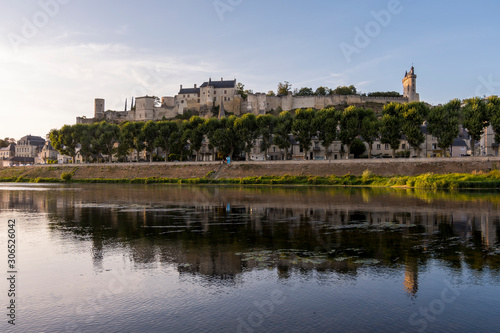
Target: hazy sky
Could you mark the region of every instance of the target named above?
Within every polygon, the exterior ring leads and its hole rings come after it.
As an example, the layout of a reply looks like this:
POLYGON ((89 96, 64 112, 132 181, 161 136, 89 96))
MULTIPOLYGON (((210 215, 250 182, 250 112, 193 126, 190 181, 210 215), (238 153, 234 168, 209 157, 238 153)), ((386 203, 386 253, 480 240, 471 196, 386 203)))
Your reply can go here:
POLYGON ((160 1, 86 0, 4 0, 0 5, 0 33, 1 99, 0 137, 13 137, 17 139, 26 134, 45 136, 51 129, 74 123, 77 116, 92 117, 94 98, 106 98, 106 109, 123 109, 125 98, 144 95, 172 96, 178 93, 179 85, 190 86, 212 79, 236 79, 255 92, 275 91, 278 82, 289 81, 294 88, 326 86, 355 85, 361 92, 402 90, 401 79, 413 63, 418 76, 417 88, 422 100, 435 104, 443 103, 455 98, 500 94, 500 3, 496 1, 457 1, 395 0, 387 1, 207 0, 160 1))

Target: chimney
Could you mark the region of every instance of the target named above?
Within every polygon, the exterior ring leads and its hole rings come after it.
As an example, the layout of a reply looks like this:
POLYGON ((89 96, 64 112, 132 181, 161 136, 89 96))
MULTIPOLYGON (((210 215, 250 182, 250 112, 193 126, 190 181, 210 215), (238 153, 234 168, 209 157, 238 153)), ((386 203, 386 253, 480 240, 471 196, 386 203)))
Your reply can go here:
POLYGON ((194 84, 194 88, 196 89, 197 88, 197 84, 194 84))
POLYGON ((223 78, 221 76, 221 81, 223 81, 223 78))
POLYGON ((182 84, 181 86, 180 84, 180 90, 184 89, 183 88, 182 84))
POLYGON ((211 85, 211 78, 209 78, 209 85, 211 85))

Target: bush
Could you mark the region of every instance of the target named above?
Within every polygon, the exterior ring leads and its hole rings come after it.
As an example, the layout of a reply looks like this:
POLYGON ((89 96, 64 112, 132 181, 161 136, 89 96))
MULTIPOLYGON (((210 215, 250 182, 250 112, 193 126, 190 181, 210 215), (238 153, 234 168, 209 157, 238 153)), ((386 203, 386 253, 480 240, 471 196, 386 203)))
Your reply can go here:
POLYGON ((67 172, 63 172, 60 177, 63 181, 67 182, 71 181, 72 175, 71 173, 67 172))
POLYGON ((362 177, 363 182, 365 182, 365 183, 371 179, 373 175, 373 173, 368 169, 363 172, 362 177))

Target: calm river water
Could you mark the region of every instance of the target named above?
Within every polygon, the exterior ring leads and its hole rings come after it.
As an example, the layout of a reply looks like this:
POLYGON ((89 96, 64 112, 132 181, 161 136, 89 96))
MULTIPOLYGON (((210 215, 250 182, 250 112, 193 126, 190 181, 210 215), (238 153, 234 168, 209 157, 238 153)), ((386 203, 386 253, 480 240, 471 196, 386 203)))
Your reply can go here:
POLYGON ((455 193, 400 190, 327 188, 292 188, 188 187, 148 185, 82 185, 0 184, 0 254, 4 276, 9 277, 7 263, 8 219, 15 219, 16 251, 16 326, 8 325, 9 283, 4 277, 1 286, 2 317, 0 332, 500 332, 500 193, 455 193))

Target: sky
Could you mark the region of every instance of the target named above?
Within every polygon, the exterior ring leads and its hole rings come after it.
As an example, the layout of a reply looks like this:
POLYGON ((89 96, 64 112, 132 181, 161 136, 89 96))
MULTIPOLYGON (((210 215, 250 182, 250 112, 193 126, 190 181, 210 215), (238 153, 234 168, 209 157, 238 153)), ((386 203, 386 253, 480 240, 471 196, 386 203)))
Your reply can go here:
POLYGON ((75 123, 78 116, 93 117, 94 98, 105 98, 106 109, 123 110, 126 98, 146 95, 173 96, 179 92, 179 84, 188 87, 213 79, 236 79, 255 92, 276 91, 279 82, 289 81, 294 88, 327 86, 354 85, 359 92, 396 91, 402 93, 402 76, 414 65, 417 76, 417 91, 423 101, 436 105, 457 98, 464 99, 476 96, 500 95, 500 21, 498 17, 500 2, 496 1, 358 0, 299 1, 295 0, 150 0, 134 1, 112 0, 5 0, 0 3, 0 136, 18 139, 27 134, 44 136, 52 129, 75 123))

